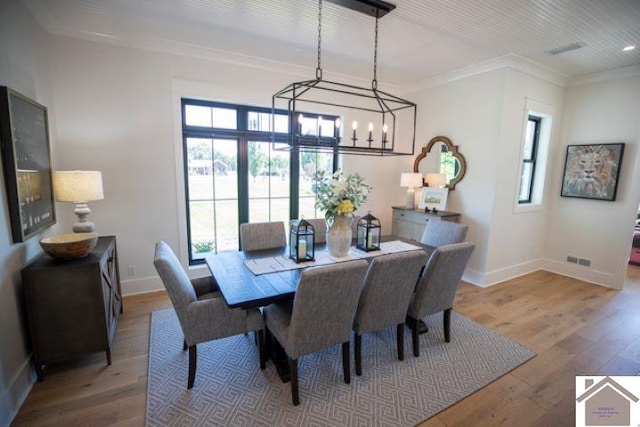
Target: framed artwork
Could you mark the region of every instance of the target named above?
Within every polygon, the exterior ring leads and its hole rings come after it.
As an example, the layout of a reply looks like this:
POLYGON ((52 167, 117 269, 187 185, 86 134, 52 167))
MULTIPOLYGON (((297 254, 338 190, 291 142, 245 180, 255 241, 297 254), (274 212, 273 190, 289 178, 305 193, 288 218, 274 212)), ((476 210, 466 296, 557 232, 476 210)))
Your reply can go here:
POLYGON ((606 144, 568 145, 566 154, 561 193, 562 197, 569 197, 615 201, 625 143, 608 143, 606 144))
POLYGON ((446 204, 449 190, 446 188, 439 188, 423 187, 420 195, 419 204, 419 209, 425 209, 442 211, 446 211, 446 204))
POLYGON ((8 207, 9 209, 13 243, 22 242, 35 235, 56 222, 52 187, 49 132, 47 113, 47 108, 5 86, 0 86, 0 140, 8 207))

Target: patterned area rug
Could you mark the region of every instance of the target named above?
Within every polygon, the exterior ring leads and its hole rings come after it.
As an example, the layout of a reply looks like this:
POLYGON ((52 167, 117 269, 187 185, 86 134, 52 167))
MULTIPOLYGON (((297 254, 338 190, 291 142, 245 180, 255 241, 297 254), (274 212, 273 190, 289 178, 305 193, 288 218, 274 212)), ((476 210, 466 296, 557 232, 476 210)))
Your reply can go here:
POLYGON ((363 336, 363 376, 356 377, 352 362, 352 380, 350 385, 343 383, 340 345, 299 359, 300 406, 291 404, 290 384, 281 382, 272 363, 268 361, 266 370, 260 371, 257 350, 252 336, 241 335, 198 345, 198 363, 194 388, 187 391, 188 352, 182 350, 182 334, 173 308, 152 312, 146 421, 148 426, 299 426, 303 425, 326 426, 412 426, 427 419, 505 374, 536 355, 531 350, 456 313, 452 313, 452 341, 445 344, 442 334, 442 314, 424 318, 431 331, 421 336, 421 357, 413 357, 408 329, 405 338, 405 361, 399 362, 396 356, 395 327, 363 336))

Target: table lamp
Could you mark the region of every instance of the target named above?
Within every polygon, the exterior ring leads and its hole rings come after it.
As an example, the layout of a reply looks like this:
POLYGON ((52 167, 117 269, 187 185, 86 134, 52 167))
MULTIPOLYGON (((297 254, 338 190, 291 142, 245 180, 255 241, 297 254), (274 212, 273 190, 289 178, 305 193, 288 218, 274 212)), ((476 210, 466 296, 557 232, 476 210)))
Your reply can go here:
POLYGON ((427 173, 425 176, 425 181, 427 185, 428 186, 434 188, 443 188, 446 184, 446 175, 442 173, 427 173))
POLYGON ((75 203, 74 213, 78 216, 78 221, 73 225, 72 229, 74 233, 78 233, 91 232, 95 230, 95 223, 88 221, 90 210, 87 202, 104 199, 102 180, 102 176, 100 171, 57 171, 53 173, 53 188, 56 201, 63 202, 71 202, 75 203))
POLYGON ((418 188, 422 187, 422 175, 419 173, 401 173, 401 187, 407 187, 408 189, 406 195, 406 209, 415 209, 415 188, 418 187, 418 188))

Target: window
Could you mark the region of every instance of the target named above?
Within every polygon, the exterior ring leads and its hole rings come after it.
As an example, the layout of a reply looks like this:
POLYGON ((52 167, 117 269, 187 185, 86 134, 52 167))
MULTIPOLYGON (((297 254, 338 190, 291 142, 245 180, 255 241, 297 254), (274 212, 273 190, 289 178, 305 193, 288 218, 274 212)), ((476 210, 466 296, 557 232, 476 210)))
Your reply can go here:
POLYGON ((519 192, 518 203, 531 203, 532 199, 532 193, 536 169, 536 160, 539 143, 541 122, 542 118, 533 115, 529 115, 526 128, 523 152, 519 192))
MULTIPOLYGON (((309 153, 286 150, 289 122, 286 111, 278 111, 273 121, 276 131, 275 143, 271 141, 272 114, 271 109, 182 98, 182 126, 187 225, 190 264, 202 263, 207 252, 239 249, 239 224, 245 222, 282 221, 300 217, 313 218, 323 215, 316 211, 311 179, 316 170, 335 171, 337 166, 337 154, 309 153)), ((305 113, 304 125, 308 132, 333 137, 335 117, 305 113)))

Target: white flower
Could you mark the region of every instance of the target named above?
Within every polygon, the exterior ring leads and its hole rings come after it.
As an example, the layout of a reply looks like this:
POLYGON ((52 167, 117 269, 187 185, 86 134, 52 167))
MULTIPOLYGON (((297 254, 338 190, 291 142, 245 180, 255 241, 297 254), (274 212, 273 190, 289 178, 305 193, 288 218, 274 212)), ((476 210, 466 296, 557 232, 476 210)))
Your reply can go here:
POLYGON ((332 174, 327 174, 323 171, 319 171, 315 174, 313 188, 317 197, 315 207, 325 212, 325 218, 329 219, 338 214, 340 215, 351 214, 366 202, 370 187, 364 183, 364 179, 357 173, 351 174, 345 174, 340 170, 332 174))

